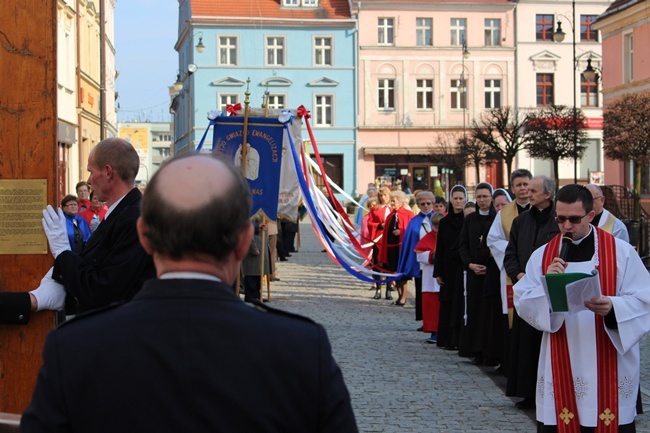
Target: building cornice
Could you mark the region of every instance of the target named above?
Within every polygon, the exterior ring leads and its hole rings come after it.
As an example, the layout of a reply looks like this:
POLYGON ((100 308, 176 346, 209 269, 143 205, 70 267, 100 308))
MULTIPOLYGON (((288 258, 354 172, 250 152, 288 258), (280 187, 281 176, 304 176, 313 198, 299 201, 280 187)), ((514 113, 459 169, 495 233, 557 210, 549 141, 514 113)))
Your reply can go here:
POLYGON ((466 12, 506 12, 515 9, 515 4, 511 2, 503 3, 481 2, 482 3, 466 2, 436 2, 426 1, 424 2, 357 2, 358 8, 355 12, 362 13, 365 11, 396 11, 394 12, 409 11, 419 12, 436 11, 442 12, 446 11, 455 12, 461 11, 466 12))
POLYGON ((642 1, 617 12, 604 15, 606 14, 601 15, 593 25, 593 28, 602 32, 604 38, 610 35, 620 32, 622 28, 640 25, 650 22, 650 2, 642 1))

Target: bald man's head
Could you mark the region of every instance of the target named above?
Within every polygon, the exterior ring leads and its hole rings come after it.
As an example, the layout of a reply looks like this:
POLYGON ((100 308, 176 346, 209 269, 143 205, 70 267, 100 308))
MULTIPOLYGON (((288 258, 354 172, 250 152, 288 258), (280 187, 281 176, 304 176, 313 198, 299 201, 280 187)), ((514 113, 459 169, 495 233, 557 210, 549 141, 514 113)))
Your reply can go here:
POLYGON ((226 258, 236 247, 241 230, 249 225, 249 215, 251 204, 251 197, 248 185, 232 165, 205 155, 191 155, 172 159, 154 174, 147 186, 142 202, 142 219, 146 226, 145 236, 154 252, 168 258, 176 260, 208 255, 220 261, 226 258))
POLYGON ((593 210, 595 211, 595 215, 599 215, 603 212, 605 201, 604 195, 602 189, 598 185, 592 184, 587 184, 586 187, 591 193, 593 198, 593 210))

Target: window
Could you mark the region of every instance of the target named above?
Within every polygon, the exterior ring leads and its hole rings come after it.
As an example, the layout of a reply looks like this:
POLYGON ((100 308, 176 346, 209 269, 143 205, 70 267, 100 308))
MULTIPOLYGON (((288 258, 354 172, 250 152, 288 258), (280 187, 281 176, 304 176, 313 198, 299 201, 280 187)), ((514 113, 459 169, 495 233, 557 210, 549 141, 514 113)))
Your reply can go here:
POLYGON ((580 15, 580 35, 581 41, 586 42, 598 42, 598 31, 592 28, 593 23, 597 20, 597 15, 580 15))
POLYGON ((378 45, 392 45, 394 42, 394 18, 378 18, 378 45))
POLYGON ((432 35, 433 25, 432 18, 416 18, 416 42, 417 46, 432 46, 432 35))
POLYGON ((378 110, 394 110, 395 108, 394 79, 378 79, 378 110))
POLYGON ((501 108, 501 79, 486 79, 485 82, 485 108, 490 109, 501 108))
POLYGON ((299 4, 299 0, 283 0, 282 3, 283 6, 298 6, 299 4))
POLYGON ((623 51, 623 75, 625 83, 631 83, 634 79, 634 46, 633 33, 623 35, 623 44, 624 42, 623 51))
POLYGON ((237 65, 237 38, 233 36, 220 36, 219 39, 219 65, 230 65, 232 66, 237 65))
POLYGON ((239 95, 237 94, 221 94, 219 97, 219 109, 223 115, 228 115, 227 110, 227 105, 234 105, 238 103, 239 101, 239 95))
POLYGON ((581 76, 581 107, 598 107, 599 103, 598 88, 598 83, 594 82, 587 81, 584 76, 581 76))
POLYGON ((462 45, 466 40, 466 19, 462 18, 451 18, 451 45, 462 45))
POLYGON ((315 95, 315 101, 314 126, 332 126, 333 104, 333 96, 327 95, 315 95))
POLYGON ((537 103, 537 107, 545 106, 549 106, 554 105, 554 78, 553 74, 541 73, 543 74, 537 74, 536 79, 537 103))
POLYGON ((416 90, 417 108, 423 110, 433 110, 433 79, 417 79, 416 82, 416 90))
POLYGON ((285 101, 285 95, 271 94, 268 98, 268 108, 271 109, 285 109, 286 106, 285 101))
POLYGON ((271 66, 285 66, 285 37, 270 36, 272 37, 266 37, 266 46, 267 58, 266 65, 271 66))
POLYGON ((332 37, 314 37, 314 61, 315 65, 322 66, 332 66, 332 37))
POLYGON ((553 29, 554 19, 554 15, 545 15, 538 14, 536 17, 536 41, 553 41, 553 35, 554 31, 553 29))
POLYGON ((467 80, 457 79, 451 79, 451 109, 467 109, 467 93, 464 84, 467 80))
POLYGON ((501 19, 485 19, 485 46, 501 46, 501 19))
POLYGON ((303 6, 308 7, 317 7, 318 5, 318 0, 303 0, 302 3, 303 6))

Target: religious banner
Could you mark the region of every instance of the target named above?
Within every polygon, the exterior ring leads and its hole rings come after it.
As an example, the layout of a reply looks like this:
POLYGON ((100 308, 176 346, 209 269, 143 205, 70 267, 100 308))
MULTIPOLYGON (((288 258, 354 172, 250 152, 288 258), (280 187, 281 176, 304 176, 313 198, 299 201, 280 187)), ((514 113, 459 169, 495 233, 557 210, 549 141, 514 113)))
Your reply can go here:
POLYGON ((275 117, 248 117, 247 126, 247 138, 243 141, 244 131, 244 116, 219 116, 214 120, 213 147, 213 154, 227 157, 233 161, 236 166, 241 167, 243 163, 246 170, 242 171, 248 182, 251 190, 253 201, 251 216, 261 212, 270 220, 276 220, 277 217, 281 168, 282 164, 284 125, 275 117), (245 151, 242 145, 245 141, 246 147, 245 151))

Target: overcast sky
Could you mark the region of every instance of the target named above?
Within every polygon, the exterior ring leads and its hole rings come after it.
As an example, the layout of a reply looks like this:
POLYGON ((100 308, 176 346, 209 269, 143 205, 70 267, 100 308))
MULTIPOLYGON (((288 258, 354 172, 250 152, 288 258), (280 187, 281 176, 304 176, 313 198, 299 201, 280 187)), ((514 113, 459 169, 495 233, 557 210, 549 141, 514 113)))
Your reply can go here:
POLYGON ((117 0, 115 8, 115 32, 116 66, 119 73, 115 87, 119 94, 118 122, 147 121, 170 121, 168 87, 176 80, 177 60, 177 52, 173 49, 177 39, 178 19, 178 0, 117 0))

